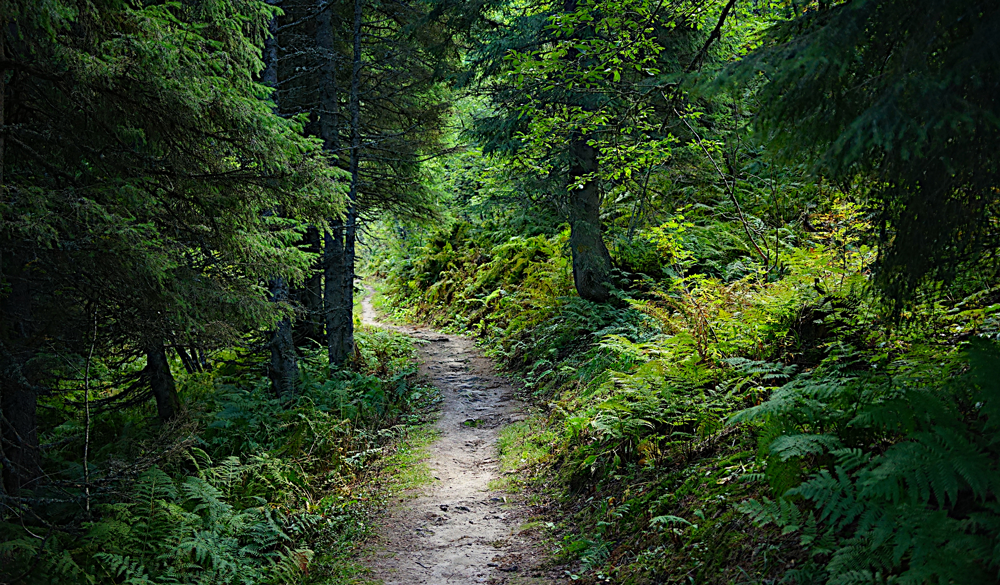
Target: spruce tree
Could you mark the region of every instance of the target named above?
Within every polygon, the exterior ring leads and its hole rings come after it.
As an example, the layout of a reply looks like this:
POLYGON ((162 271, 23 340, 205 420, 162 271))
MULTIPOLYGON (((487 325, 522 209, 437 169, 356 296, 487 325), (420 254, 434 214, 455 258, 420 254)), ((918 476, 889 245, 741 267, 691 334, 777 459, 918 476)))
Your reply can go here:
MULTIPOLYGON (((306 259, 290 244, 296 223, 266 213, 280 206, 288 215, 325 216, 336 211, 340 196, 315 145, 300 136, 301 124, 273 115, 267 89, 253 81, 262 68, 260 46, 273 9, 255 0, 208 0, 186 3, 97 3, 58 0, 39 6, 33 2, 8 2, 3 13, 4 145, 0 243, 3 285, 0 307, 4 317, 0 335, 3 471, 6 494, 36 486, 42 476, 37 440, 36 404, 39 396, 72 384, 74 374, 61 366, 71 356, 87 356, 91 344, 97 360, 146 360, 146 385, 160 397, 161 416, 170 417, 177 404, 165 359, 166 343, 207 347, 230 342, 245 332, 270 325, 282 315, 260 283, 277 275, 293 281, 303 277, 306 259)), ((130 386, 118 393, 149 397, 130 386)))
POLYGON ((793 163, 807 162, 816 175, 866 197, 881 246, 877 280, 882 290, 900 307, 912 300, 922 284, 953 280, 972 269, 990 280, 1000 267, 996 259, 1000 163, 1000 7, 996 2, 977 0, 940 1, 857 0, 803 4, 766 33, 762 47, 730 70, 739 79, 761 83, 756 123, 774 152, 793 163))
POLYGON ((299 320, 300 340, 315 339, 325 327, 325 340, 331 365, 340 366, 353 354, 353 308, 355 250, 358 234, 365 219, 386 213, 428 217, 431 211, 420 173, 420 159, 440 149, 438 139, 446 106, 441 85, 458 65, 457 31, 446 24, 448 18, 458 13, 461 3, 429 5, 403 2, 307 2, 287 0, 281 4, 286 13, 279 22, 279 64, 284 73, 279 74, 279 91, 284 115, 307 113, 311 118, 306 130, 321 139, 333 165, 344 173, 349 203, 344 215, 328 218, 324 233, 308 231, 303 243, 310 251, 321 252, 322 261, 296 294, 303 310, 299 320), (317 300, 322 289, 322 305, 317 300))

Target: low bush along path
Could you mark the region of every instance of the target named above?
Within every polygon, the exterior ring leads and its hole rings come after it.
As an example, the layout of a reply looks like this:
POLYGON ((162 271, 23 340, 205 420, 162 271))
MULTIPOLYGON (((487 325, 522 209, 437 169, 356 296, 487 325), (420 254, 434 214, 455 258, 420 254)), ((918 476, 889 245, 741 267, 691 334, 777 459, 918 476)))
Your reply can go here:
POLYGON ((379 323, 368 294, 363 303, 363 319, 367 324, 392 328, 425 342, 420 344, 420 373, 442 392, 442 401, 436 426, 439 436, 429 447, 426 462, 435 481, 411 498, 402 498, 383 521, 377 541, 367 559, 375 577, 388 585, 473 583, 516 584, 563 582, 554 571, 536 568, 542 556, 534 540, 518 528, 532 511, 518 499, 490 489, 489 483, 498 477, 497 440, 501 427, 524 418, 523 405, 515 399, 511 383, 493 374, 493 364, 479 352, 470 339, 418 327, 393 327, 379 323))

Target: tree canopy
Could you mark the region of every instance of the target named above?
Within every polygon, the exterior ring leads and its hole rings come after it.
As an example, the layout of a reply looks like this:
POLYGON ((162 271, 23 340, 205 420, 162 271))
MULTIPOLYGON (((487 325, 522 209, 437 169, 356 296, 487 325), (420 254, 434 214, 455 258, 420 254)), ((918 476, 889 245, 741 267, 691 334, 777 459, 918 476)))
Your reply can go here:
POLYGON ((777 155, 788 161, 807 161, 815 174, 845 189, 860 191, 871 204, 873 221, 883 245, 878 274, 879 285, 894 299, 907 302, 921 283, 959 278, 963 270, 983 270, 995 275, 997 162, 1000 62, 1000 14, 993 2, 899 2, 874 0, 810 5, 768 30, 759 49, 732 68, 738 79, 763 78, 758 94, 762 107, 755 113, 760 132, 777 155))

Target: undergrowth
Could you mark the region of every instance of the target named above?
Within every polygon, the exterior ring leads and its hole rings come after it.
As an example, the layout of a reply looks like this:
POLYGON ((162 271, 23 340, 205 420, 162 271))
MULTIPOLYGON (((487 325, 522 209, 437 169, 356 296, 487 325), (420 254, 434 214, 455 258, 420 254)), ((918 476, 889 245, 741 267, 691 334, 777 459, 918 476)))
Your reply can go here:
POLYGON ((814 234, 788 234, 778 260, 765 267, 728 247, 732 226, 692 214, 643 230, 615 250, 620 288, 613 303, 598 305, 573 295, 565 231, 528 237, 503 237, 502 225, 461 223, 376 257, 371 269, 385 278, 383 306, 400 316, 476 333, 491 354, 519 376, 544 414, 504 429, 500 439, 503 487, 553 495, 559 508, 555 559, 570 564, 569 577, 582 582, 653 583, 982 583, 995 581, 1000 572, 1000 524, 997 520, 998 432, 992 413, 1000 354, 993 344, 1000 298, 995 288, 951 300, 941 295, 892 321, 868 287, 868 269, 877 253, 858 241, 862 217, 849 202, 810 216, 814 234), (651 259, 635 250, 645 241, 659 259, 656 277, 624 270, 651 259))
MULTIPOLYGON (((349 367, 329 373, 323 349, 312 350, 301 362, 301 392, 289 400, 274 398, 252 355, 219 356, 219 365, 209 373, 183 375, 178 381, 186 413, 171 426, 141 435, 148 409, 136 408, 100 418, 92 433, 110 440, 91 460, 93 488, 88 499, 58 500, 47 511, 48 524, 0 524, 4 581, 27 583, 186 583, 223 584, 353 583, 364 581, 364 569, 353 561, 357 545, 370 532, 372 519, 392 494, 425 482, 429 473, 418 464, 420 448, 432 438, 424 416, 438 398, 433 389, 413 386, 413 348, 407 337, 367 327, 357 334, 358 351, 349 367), (127 445, 140 452, 139 463, 123 469, 127 445)), ((44 442, 59 445, 48 457, 69 461, 80 448, 80 420, 56 428, 44 442)), ((66 474, 79 473, 79 465, 67 468, 66 474)))

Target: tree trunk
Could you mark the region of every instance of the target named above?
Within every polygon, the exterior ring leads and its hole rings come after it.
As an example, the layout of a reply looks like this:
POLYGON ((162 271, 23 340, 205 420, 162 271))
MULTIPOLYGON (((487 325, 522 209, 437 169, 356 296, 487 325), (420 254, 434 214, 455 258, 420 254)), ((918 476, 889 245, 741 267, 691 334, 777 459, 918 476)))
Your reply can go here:
POLYGON ((305 311, 305 317, 297 321, 295 328, 295 340, 298 347, 311 342, 322 343, 323 339, 324 320, 323 297, 323 279, 322 248, 319 230, 314 226, 309 226, 304 237, 304 243, 307 250, 318 255, 318 259, 312 268, 311 275, 306 280, 302 289, 297 292, 297 299, 305 311))
POLYGON ((360 184, 360 158, 361 138, 360 115, 360 78, 362 63, 361 41, 362 31, 362 0, 355 0, 354 5, 352 73, 349 101, 351 140, 351 147, 349 169, 351 179, 348 197, 348 209, 344 226, 343 257, 343 275, 341 281, 342 293, 337 309, 340 313, 334 319, 338 327, 337 338, 338 347, 335 354, 343 359, 336 363, 341 364, 354 353, 353 305, 355 256, 355 245, 357 225, 356 203, 360 184))
MULTIPOLYGON (((601 233, 600 208, 601 197, 596 176, 584 181, 581 188, 570 189, 569 198, 569 208, 571 229, 570 246, 572 254, 574 282, 579 296, 586 300, 604 303, 610 299, 610 277, 612 262, 601 233)), ((587 144, 586 135, 577 135, 572 138, 570 146, 571 163, 570 180, 575 183, 580 177, 596 173, 598 169, 598 154, 596 148, 587 144)))
POLYGON ((185 348, 179 345, 175 345, 174 347, 185 369, 188 374, 193 374, 199 371, 196 365, 196 361, 188 352, 185 348))
POLYGON ((323 143, 323 149, 339 157, 340 138, 339 134, 340 120, 340 98, 337 74, 339 56, 336 49, 333 30, 334 22, 332 11, 327 5, 331 0, 319 0, 316 5, 319 11, 316 22, 316 44, 319 55, 320 65, 318 122, 319 136, 323 143))
MULTIPOLYGON (((360 5, 356 0, 355 19, 354 66, 352 70, 350 102, 351 122, 351 149, 350 168, 352 175, 349 207, 345 220, 332 222, 331 230, 324 234, 323 266, 324 278, 323 296, 328 354, 331 367, 341 367, 353 353, 353 277, 354 221, 353 201, 356 191, 356 110, 358 106, 358 86, 357 75, 360 57, 360 5)), ((329 10, 323 10, 317 23, 317 42, 323 61, 320 95, 320 135, 324 142, 324 148, 334 153, 339 153, 340 145, 339 90, 337 74, 338 57, 333 42, 332 18, 329 10)))
MULTIPOLYGON (((291 321, 287 317, 278 322, 270 340, 270 351, 271 355, 269 375, 275 395, 282 397, 291 395, 295 393, 298 379, 298 370, 291 321)), ((273 279, 271 285, 272 302, 278 303, 288 301, 288 285, 281 277, 273 279)))
MULTIPOLYGON (((4 171, 5 149, 5 105, 6 81, 7 71, 0 71, 0 194, 4 189, 4 171)), ((5 60, 5 51, 4 44, 5 40, 4 27, 2 22, 0 22, 0 60, 5 60)))
POLYGON ((151 390, 157 406, 158 417, 161 422, 167 422, 176 416, 180 408, 180 403, 174 378, 170 369, 164 345, 162 340, 158 340, 149 344, 147 351, 147 362, 146 371, 150 384, 151 390))
POLYGON ((29 371, 29 363, 34 354, 32 347, 31 302, 31 288, 24 270, 27 260, 7 247, 7 260, 1 284, 8 289, 6 296, 0 298, 3 319, 0 325, 0 412, 0 445, 2 449, 2 481, 5 494, 15 497, 22 488, 30 488, 41 475, 40 455, 36 414, 37 404, 36 381, 29 371))
MULTIPOLYGON (((290 318, 284 318, 277 323, 269 341, 270 357, 269 377, 272 383, 272 390, 276 396, 282 397, 295 394, 298 374, 292 324, 290 318)), ((269 24, 272 38, 266 40, 264 49, 265 69, 262 75, 262 81, 274 90, 273 96, 275 105, 275 111, 281 111, 277 93, 279 81, 278 41, 277 36, 278 26, 277 19, 273 18, 269 24)), ((289 299, 288 283, 281 277, 274 277, 270 284, 272 303, 286 303, 289 299)), ((197 361, 202 362, 202 358, 196 354, 197 361)), ((269 0, 273 3, 277 0, 269 0)))
MULTIPOLYGON (((579 188, 572 188, 569 193, 569 215, 571 228, 570 245, 572 256, 574 283, 579 296, 586 300, 603 303, 610 299, 610 279, 612 260, 601 235, 600 207, 601 199, 597 175, 599 165, 597 149, 588 143, 592 136, 574 129, 570 135, 569 152, 570 158, 569 181, 571 185, 579 183, 582 177, 587 177, 579 188)), ((576 12, 578 0, 564 0, 563 9, 566 13, 576 12)), ((566 60, 570 61, 580 58, 580 52, 574 48, 567 52, 566 60)), ((589 97, 581 94, 578 104, 587 110, 589 97)), ((584 35, 594 34, 590 31, 584 35)))
MULTIPOLYGON (((327 6, 331 0, 318 0, 315 4, 316 13, 314 39, 320 63, 318 79, 310 78, 319 85, 319 104, 315 111, 318 117, 310 127, 310 131, 317 132, 322 141, 324 149, 335 154, 339 143, 338 130, 339 100, 336 75, 336 57, 334 44, 332 7, 327 6)), ((295 340, 300 346, 312 341, 322 343, 325 317, 323 303, 323 258, 320 256, 301 290, 295 295, 305 311, 305 317, 296 323, 295 340)), ((317 227, 308 226, 303 243, 309 252, 322 254, 322 237, 317 227)))
POLYGON ((345 294, 349 277, 348 267, 344 264, 346 259, 344 238, 346 229, 344 222, 337 221, 330 232, 326 233, 324 251, 325 281, 324 299, 325 305, 328 354, 331 367, 341 367, 347 360, 353 351, 353 320, 351 299, 345 294))

